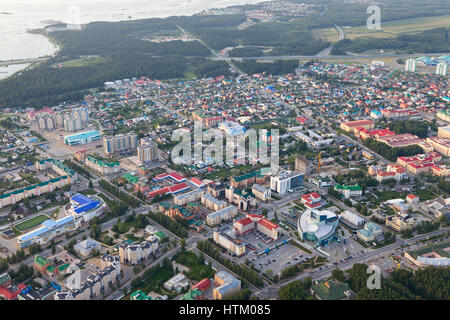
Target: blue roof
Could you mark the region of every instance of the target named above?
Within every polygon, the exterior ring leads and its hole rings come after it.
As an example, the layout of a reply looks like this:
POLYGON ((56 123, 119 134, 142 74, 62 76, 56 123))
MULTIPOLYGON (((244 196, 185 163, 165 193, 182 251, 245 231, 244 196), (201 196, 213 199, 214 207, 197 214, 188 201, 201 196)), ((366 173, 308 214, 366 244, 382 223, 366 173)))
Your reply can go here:
POLYGON ((68 141, 83 139, 88 139, 88 138, 100 136, 100 133, 96 130, 91 130, 93 131, 89 131, 77 133, 69 136, 67 136, 64 138, 68 141))
POLYGON ((72 202, 73 201, 76 202, 80 205, 82 205, 90 203, 94 201, 88 197, 82 194, 77 194, 71 197, 72 202))
POLYGON ((78 214, 85 212, 86 212, 97 207, 100 202, 101 201, 95 201, 93 202, 92 202, 83 206, 77 207, 79 208, 74 209, 74 212, 78 214))
POLYGON ((41 227, 18 237, 18 239, 25 242, 33 238, 51 230, 56 227, 63 225, 68 222, 73 221, 75 220, 72 216, 68 216, 58 220, 54 220, 50 219, 43 222, 41 227))

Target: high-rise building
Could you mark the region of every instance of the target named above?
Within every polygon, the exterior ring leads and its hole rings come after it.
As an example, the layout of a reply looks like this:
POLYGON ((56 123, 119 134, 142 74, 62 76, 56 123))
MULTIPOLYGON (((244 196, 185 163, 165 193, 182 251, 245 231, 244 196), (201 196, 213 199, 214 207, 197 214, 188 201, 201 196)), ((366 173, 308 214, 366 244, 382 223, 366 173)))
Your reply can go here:
POLYGON ((448 65, 447 63, 440 63, 438 64, 437 65, 436 70, 436 74, 438 75, 445 76, 447 75, 448 65))
POLYGON ((303 183, 303 173, 288 171, 280 171, 278 174, 271 177, 270 184, 272 190, 277 192, 280 194, 284 194, 287 192, 292 192, 301 187, 303 183))
POLYGON ((412 59, 408 59, 407 61, 406 59, 405 66, 405 71, 414 72, 415 72, 416 68, 416 60, 412 59))
POLYGON ((46 130, 51 131, 55 129, 55 122, 53 116, 47 115, 45 115, 38 118, 38 126, 40 130, 46 130))
POLYGON ((308 166, 309 162, 307 158, 303 156, 298 156, 295 160, 295 171, 301 172, 302 173, 306 173, 308 169, 308 166))
POLYGON ((64 120, 64 130, 67 132, 72 132, 77 131, 82 129, 82 122, 80 118, 75 118, 70 116, 66 116, 64 120))
POLYGON ((54 118, 55 122, 55 126, 60 128, 64 126, 64 114, 60 112, 56 113, 55 112, 54 118))
POLYGON ((137 135, 133 133, 129 133, 125 134, 121 134, 113 136, 107 136, 103 138, 103 146, 105 155, 110 155, 115 153, 124 151, 130 149, 135 149, 138 143, 137 140, 137 135))
POLYGON ((159 161, 158 152, 158 148, 157 143, 148 138, 142 138, 141 141, 141 145, 137 148, 137 152, 138 164, 141 165, 148 163, 155 162, 159 161))

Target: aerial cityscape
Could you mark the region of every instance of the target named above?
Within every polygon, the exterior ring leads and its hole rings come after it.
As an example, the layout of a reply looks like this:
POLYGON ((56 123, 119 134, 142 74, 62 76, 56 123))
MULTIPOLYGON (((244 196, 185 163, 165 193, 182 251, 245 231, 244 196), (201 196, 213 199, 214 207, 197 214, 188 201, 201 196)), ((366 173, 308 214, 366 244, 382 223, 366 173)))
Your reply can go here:
MULTIPOLYGON (((6 55, 6 47, 15 46, 11 32, 5 40, 5 54, 0 56, 0 300, 195 300, 195 304, 210 300, 450 300, 450 89, 447 70, 450 64, 449 5, 445 1, 343 0, 215 1, 208 5, 195 1, 156 2, 153 16, 150 2, 131 1, 127 10, 113 0, 105 7, 92 1, 88 17, 82 18, 89 6, 78 0, 70 7, 46 13, 19 36, 30 39, 30 52, 23 41, 6 55)), ((0 5, 0 16, 21 15, 14 2, 0 5)), ((254 314, 270 314, 270 310, 255 309, 254 314)), ((188 315, 188 307, 177 312, 188 315)), ((190 314, 206 315, 197 309, 190 314)), ((41 3, 51 8, 50 0, 41 3)))

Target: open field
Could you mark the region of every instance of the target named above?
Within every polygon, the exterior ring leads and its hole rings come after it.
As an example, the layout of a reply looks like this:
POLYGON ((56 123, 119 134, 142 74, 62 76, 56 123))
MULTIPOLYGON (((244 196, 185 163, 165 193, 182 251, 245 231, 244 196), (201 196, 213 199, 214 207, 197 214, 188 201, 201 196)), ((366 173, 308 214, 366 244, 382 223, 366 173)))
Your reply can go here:
MULTIPOLYGON (((377 30, 369 30, 366 26, 352 27, 347 27, 343 26, 342 28, 345 34, 345 39, 353 39, 361 37, 392 38, 402 33, 413 33, 441 27, 449 27, 450 15, 446 15, 444 16, 417 18, 387 22, 381 21, 381 29, 377 30)), ((315 36, 328 41, 335 42, 339 40, 338 31, 334 28, 326 28, 324 29, 317 29, 312 32, 315 36)))
POLYGON ((42 214, 39 215, 34 217, 28 220, 23 222, 16 225, 15 228, 21 231, 24 231, 35 227, 42 223, 42 222, 47 220, 51 218, 50 217, 46 215, 42 214))
POLYGON ((107 60, 103 57, 85 57, 83 58, 75 59, 62 62, 54 65, 54 67, 83 67, 104 62, 107 60))

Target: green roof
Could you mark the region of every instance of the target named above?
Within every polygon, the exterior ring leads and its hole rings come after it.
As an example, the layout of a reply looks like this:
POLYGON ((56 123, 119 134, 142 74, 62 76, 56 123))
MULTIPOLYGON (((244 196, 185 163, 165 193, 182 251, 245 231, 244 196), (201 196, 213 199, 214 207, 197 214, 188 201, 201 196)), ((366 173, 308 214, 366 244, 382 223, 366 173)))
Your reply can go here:
POLYGON ((136 184, 139 180, 139 178, 129 173, 127 173, 122 177, 124 178, 131 183, 136 184))
POLYGON ((155 233, 155 236, 161 239, 167 236, 166 235, 166 234, 160 231, 159 231, 155 233))
POLYGON ((152 300, 151 297, 147 296, 145 293, 140 290, 138 290, 134 292, 130 295, 130 300, 152 300))
POLYGON ((244 180, 249 179, 256 176, 260 176, 261 175, 261 171, 260 170, 252 172, 239 176, 233 178, 235 182, 239 182, 244 180))
POLYGON ((59 271, 61 272, 67 269, 70 265, 69 263, 66 263, 58 267, 59 271))
POLYGON ((450 245, 450 240, 442 243, 436 244, 435 244, 409 252, 410 255, 415 259, 417 259, 417 257, 428 253, 435 252, 441 256, 443 257, 450 258, 450 254, 444 249, 447 249, 450 245))
POLYGON ((57 268, 55 266, 51 265, 49 265, 46 270, 50 273, 54 273, 52 272, 57 268))
POLYGON ((195 298, 202 295, 204 293, 200 290, 196 289, 190 289, 185 295, 180 298, 180 300, 195 300, 195 298))
POLYGON ((362 187, 358 184, 352 185, 342 185, 338 183, 338 184, 335 185, 335 189, 338 190, 347 190, 358 191, 358 190, 362 191, 362 187))
POLYGON ((118 162, 110 162, 98 159, 90 155, 86 159, 92 162, 93 162, 102 167, 113 167, 118 166, 121 164, 118 162))
POLYGON ((36 254, 34 258, 34 263, 42 267, 42 266, 46 266, 44 265, 51 263, 50 261, 37 254, 36 254))
POLYGON ((319 280, 318 283, 312 286, 312 290, 323 300, 337 300, 346 298, 345 292, 350 290, 348 284, 339 282, 335 280, 329 280, 327 281, 323 280, 319 280))

